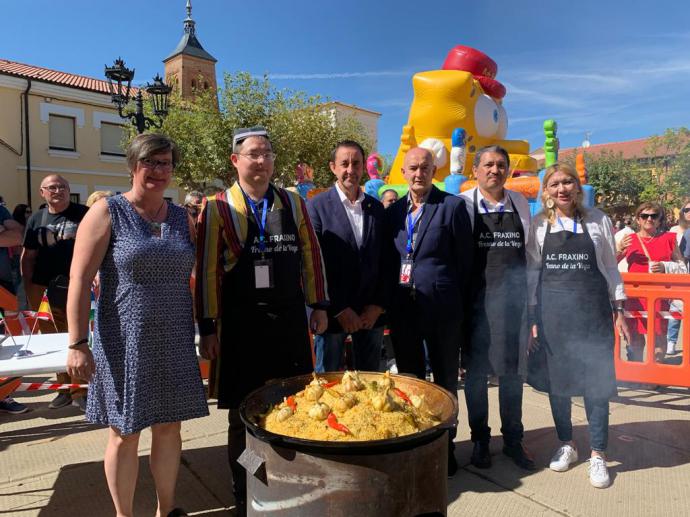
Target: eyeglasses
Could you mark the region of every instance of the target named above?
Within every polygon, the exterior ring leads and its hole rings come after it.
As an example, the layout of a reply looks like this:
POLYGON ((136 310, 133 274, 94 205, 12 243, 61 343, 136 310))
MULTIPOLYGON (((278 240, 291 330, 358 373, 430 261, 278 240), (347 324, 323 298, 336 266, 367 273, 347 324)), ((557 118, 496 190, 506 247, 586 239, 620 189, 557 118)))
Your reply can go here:
POLYGON ((149 158, 143 158, 139 160, 145 167, 152 169, 159 167, 162 169, 169 170, 173 168, 173 163, 168 160, 157 160, 149 158))
POLYGON ((258 162, 261 157, 266 161, 274 161, 277 155, 271 151, 266 153, 251 153, 245 154, 240 152, 239 155, 245 157, 253 162, 258 162))
POLYGON ((52 193, 55 193, 69 190, 69 187, 64 185, 48 185, 50 186, 40 187, 41 189, 46 190, 52 193))
POLYGON ((681 210, 683 213, 687 213, 690 212, 690 207, 686 207, 681 210))
POLYGON ((659 216, 661 214, 657 213, 640 213, 639 216, 640 218, 645 220, 647 219, 656 220, 659 216))

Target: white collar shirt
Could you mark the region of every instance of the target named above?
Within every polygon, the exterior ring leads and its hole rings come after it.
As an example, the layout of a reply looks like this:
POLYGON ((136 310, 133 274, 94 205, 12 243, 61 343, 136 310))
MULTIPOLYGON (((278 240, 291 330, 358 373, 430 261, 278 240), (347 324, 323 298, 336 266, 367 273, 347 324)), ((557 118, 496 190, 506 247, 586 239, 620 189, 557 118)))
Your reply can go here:
POLYGON ((529 228, 531 219, 529 203, 523 195, 514 191, 504 190, 504 197, 501 202, 494 204, 484 198, 480 190, 475 187, 459 194, 465 203, 472 227, 474 227, 474 193, 476 190, 478 207, 477 208, 478 214, 482 214, 487 213, 484 208, 488 209, 488 213, 504 211, 505 212, 517 212, 522 223, 525 236, 525 245, 527 246, 529 242, 529 228))
POLYGON ((359 194, 354 203, 349 200, 336 182, 335 187, 342 204, 344 208, 358 247, 362 247, 364 225, 363 216, 363 207, 364 195, 363 191, 359 188, 359 194))

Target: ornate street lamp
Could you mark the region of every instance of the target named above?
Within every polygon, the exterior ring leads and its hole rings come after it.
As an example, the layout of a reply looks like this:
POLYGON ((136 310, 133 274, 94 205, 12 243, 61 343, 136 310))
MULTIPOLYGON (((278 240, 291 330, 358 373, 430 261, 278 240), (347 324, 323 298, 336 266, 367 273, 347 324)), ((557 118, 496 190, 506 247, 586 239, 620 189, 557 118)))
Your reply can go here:
POLYGON ((135 111, 124 113, 124 109, 130 100, 131 81, 134 77, 135 71, 127 68, 122 59, 118 57, 112 67, 105 67, 105 75, 107 79, 112 102, 117 106, 120 117, 130 119, 131 123, 135 125, 139 134, 152 127, 160 128, 164 119, 168 113, 168 101, 172 88, 164 83, 159 74, 155 76, 153 84, 147 83, 143 88, 150 97, 154 113, 158 118, 158 122, 144 116, 142 88, 138 89, 135 98, 135 111))

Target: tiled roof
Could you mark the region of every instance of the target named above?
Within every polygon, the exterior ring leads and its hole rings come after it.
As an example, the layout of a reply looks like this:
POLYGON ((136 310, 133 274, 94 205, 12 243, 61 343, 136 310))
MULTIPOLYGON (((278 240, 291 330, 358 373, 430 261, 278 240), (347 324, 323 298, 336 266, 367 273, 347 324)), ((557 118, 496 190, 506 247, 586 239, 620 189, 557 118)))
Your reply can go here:
POLYGON ((73 74, 16 62, 0 59, 0 74, 4 74, 22 78, 29 78, 53 84, 84 90, 100 93, 109 94, 108 84, 106 80, 97 79, 80 75, 73 74))
POLYGON ((162 61, 165 62, 180 54, 184 54, 214 62, 214 63, 218 61, 204 49, 199 41, 193 33, 185 33, 173 52, 162 61))
MULTIPOLYGON (((650 138, 641 138, 627 141, 597 144, 592 145, 584 150, 587 155, 596 155, 605 152, 611 152, 617 155, 622 152, 622 159, 644 159, 652 157, 646 153, 650 138)), ((558 154, 560 161, 574 154, 583 153, 583 147, 561 148, 558 154)), ((543 166, 544 154, 543 148, 539 148, 530 153, 531 156, 538 160, 540 166, 543 166)), ((663 148, 658 148, 656 155, 659 156, 664 155, 663 148)))
MULTIPOLYGON (((610 152, 616 154, 622 153, 622 159, 646 158, 647 155, 645 151, 648 145, 649 138, 638 139, 620 142, 597 144, 592 145, 584 150, 588 154, 600 154, 603 152, 610 152)), ((567 148, 559 151, 559 157, 565 157, 582 151, 581 147, 577 148, 567 148)))

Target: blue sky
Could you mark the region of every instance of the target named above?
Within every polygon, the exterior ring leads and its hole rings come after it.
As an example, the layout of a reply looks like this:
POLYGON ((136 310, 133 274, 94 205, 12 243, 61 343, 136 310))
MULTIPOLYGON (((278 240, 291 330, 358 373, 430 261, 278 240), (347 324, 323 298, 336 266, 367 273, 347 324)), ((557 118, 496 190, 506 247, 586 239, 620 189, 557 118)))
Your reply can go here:
MULTIPOLYGON (((480 49, 498 62, 498 78, 508 90, 504 102, 509 118, 508 138, 529 140, 532 149, 543 145, 542 120, 556 118, 562 147, 579 145, 588 131, 592 143, 619 141, 662 133, 667 127, 690 126, 690 4, 680 1, 593 0, 544 2, 439 0, 431 2, 394 1, 270 0, 259 2, 228 0, 193 0, 193 16, 197 23, 197 35, 207 51, 218 59, 217 72, 245 70, 257 75, 268 73, 277 86, 305 91, 382 112, 379 127, 379 151, 394 155, 412 98, 411 77, 415 72, 440 68, 448 51, 459 43, 480 49)), ((173 50, 181 35, 185 0, 122 0, 114 3, 95 0, 2 0, 3 30, 0 58, 102 78, 104 65, 120 55, 136 72, 135 82, 145 82, 164 69, 161 60, 173 50), (118 8, 119 21, 107 21, 118 8)))

